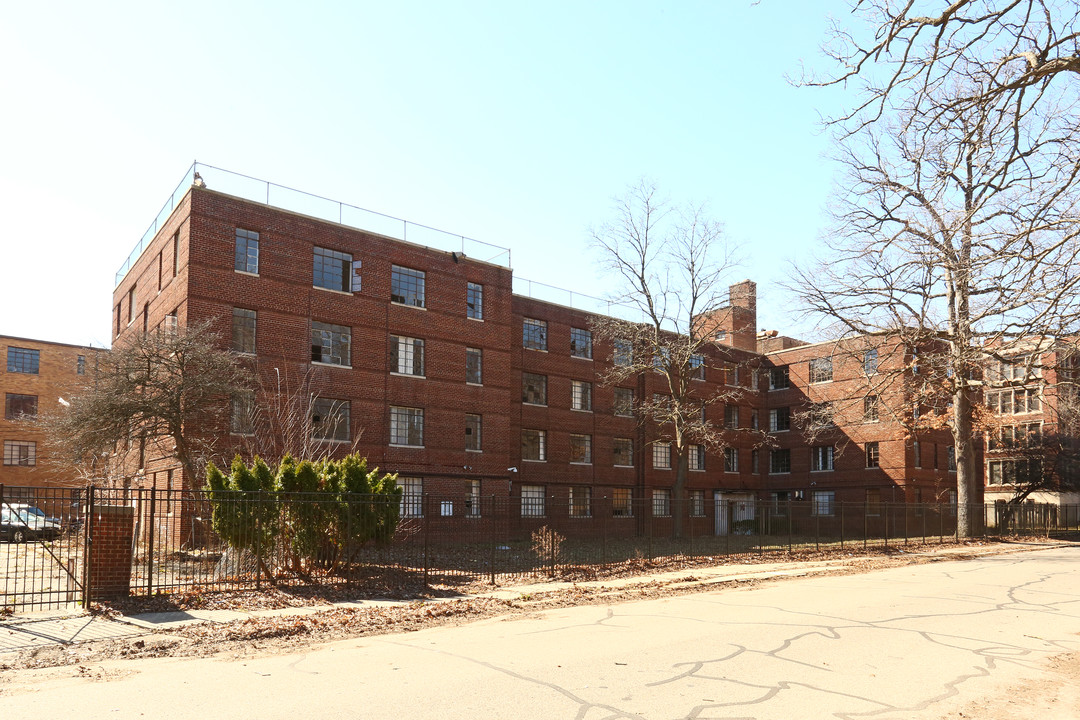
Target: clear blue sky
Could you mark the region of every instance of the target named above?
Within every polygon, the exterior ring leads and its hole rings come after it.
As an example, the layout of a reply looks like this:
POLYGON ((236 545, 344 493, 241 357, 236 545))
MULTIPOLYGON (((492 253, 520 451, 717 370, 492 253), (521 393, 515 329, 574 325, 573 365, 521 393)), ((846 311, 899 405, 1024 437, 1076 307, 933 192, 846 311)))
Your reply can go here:
POLYGON ((819 50, 829 14, 846 18, 845 3, 734 0, 666 3, 346 2, 335 3, 221 2, 8 3, 0 29, 0 139, 0 334, 108 346, 113 276, 193 159, 508 247, 516 275, 603 295, 610 282, 595 270, 587 230, 611 217, 611 198, 642 177, 653 179, 671 199, 705 202, 744 249, 745 262, 730 279, 752 278, 759 283, 759 325, 773 329, 796 330, 791 301, 776 284, 787 275, 786 261, 810 254, 823 230, 833 172, 817 117, 847 99, 840 93, 794 88, 784 79, 806 65, 828 67, 819 50))

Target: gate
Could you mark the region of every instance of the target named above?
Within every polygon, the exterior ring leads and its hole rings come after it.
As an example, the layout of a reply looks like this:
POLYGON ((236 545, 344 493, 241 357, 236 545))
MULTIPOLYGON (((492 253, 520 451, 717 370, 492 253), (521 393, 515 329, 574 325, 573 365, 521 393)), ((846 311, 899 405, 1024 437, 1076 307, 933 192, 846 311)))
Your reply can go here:
POLYGON ((11 487, 0 484, 0 612, 4 612, 59 608, 82 600, 85 549, 84 516, 84 490, 77 488, 55 488, 11 487))

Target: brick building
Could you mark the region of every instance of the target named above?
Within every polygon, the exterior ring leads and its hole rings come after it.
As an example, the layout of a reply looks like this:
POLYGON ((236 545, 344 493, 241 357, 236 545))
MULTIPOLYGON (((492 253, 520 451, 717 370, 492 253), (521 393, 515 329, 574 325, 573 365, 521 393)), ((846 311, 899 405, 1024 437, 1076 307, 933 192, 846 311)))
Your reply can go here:
POLYGON ((3 445, 3 463, 0 467, 0 484, 25 488, 39 487, 80 486, 83 482, 54 462, 44 431, 33 422, 37 417, 57 410, 65 398, 71 398, 86 381, 92 380, 102 349, 0 335, 0 353, 5 359, 5 371, 0 377, 0 391, 4 398, 4 414, 0 422, 0 439, 3 445))
MULTIPOLYGON (((646 372, 621 388, 600 381, 617 352, 592 338, 590 312, 513 293, 513 272, 505 266, 423 246, 220 192, 197 183, 180 191, 171 210, 123 267, 114 294, 113 323, 117 343, 133 333, 211 321, 240 356, 256 369, 265 393, 291 377, 317 398, 313 419, 317 432, 342 452, 353 446, 381 469, 401 474, 407 513, 419 513, 421 492, 449 498, 438 512, 455 515, 476 513, 480 496, 509 497, 524 517, 549 518, 551 502, 569 517, 588 516, 597 502, 632 529, 633 505, 645 501, 655 517, 670 513, 675 472, 670 448, 656 427, 641 426, 628 411, 629 403, 662 393, 658 374, 646 372)), ((708 421, 723 429, 726 447, 717 452, 691 448, 688 511, 700 531, 725 532, 729 518, 716 513, 720 500, 814 500, 815 513, 830 514, 834 502, 948 501, 956 478, 948 469, 948 432, 908 433, 900 416, 912 404, 902 385, 875 390, 877 367, 906 362, 903 348, 816 344, 756 332, 756 284, 746 281, 731 286, 730 305, 714 312, 705 323, 714 341, 707 349, 694 390, 702 397, 726 397, 706 410, 708 421), (831 406, 833 424, 811 438, 796 421, 807 408, 831 406)), ((145 482, 160 487, 201 487, 201 478, 175 478, 176 464, 164 448, 143 458, 145 482)), ((232 427, 214 429, 223 460, 250 438, 250 429, 235 417, 232 427)))

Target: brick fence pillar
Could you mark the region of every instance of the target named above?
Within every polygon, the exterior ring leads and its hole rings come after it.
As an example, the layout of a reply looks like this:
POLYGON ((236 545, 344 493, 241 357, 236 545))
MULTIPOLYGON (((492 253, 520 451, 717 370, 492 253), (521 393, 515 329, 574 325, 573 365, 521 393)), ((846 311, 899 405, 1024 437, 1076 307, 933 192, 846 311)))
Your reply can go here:
POLYGON ((134 508, 127 506, 95 506, 91 520, 91 530, 89 583, 92 599, 123 597, 129 595, 132 569, 132 550, 134 526, 134 508))

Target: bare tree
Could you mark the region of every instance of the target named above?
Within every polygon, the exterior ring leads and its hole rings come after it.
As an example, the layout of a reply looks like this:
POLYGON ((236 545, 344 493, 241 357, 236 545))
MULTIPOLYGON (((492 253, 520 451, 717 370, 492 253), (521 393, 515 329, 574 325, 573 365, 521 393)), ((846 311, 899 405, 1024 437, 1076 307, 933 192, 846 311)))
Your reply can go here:
POLYGON ((705 364, 715 353, 710 323, 711 313, 729 302, 725 274, 733 265, 733 255, 720 223, 708 216, 702 208, 689 207, 674 209, 658 199, 656 187, 643 181, 630 189, 617 203, 614 220, 593 231, 594 243, 603 258, 603 264, 621 280, 621 290, 611 299, 641 319, 636 321, 609 317, 594 317, 591 328, 597 337, 610 343, 614 349, 611 366, 602 378, 606 384, 617 384, 645 373, 654 373, 663 380, 667 392, 652 398, 639 398, 633 410, 640 421, 656 428, 662 441, 670 442, 676 474, 672 491, 674 535, 682 536, 690 444, 700 444, 714 449, 725 446, 725 433, 704 419, 703 407, 726 398, 724 393, 706 397, 693 391, 692 378, 705 372, 705 364))
POLYGON ((798 271, 793 287, 811 313, 827 319, 840 336, 873 336, 911 348, 900 375, 917 404, 937 404, 947 397, 947 422, 955 448, 960 535, 971 532, 967 504, 981 500, 981 474, 975 462, 980 411, 981 369, 991 358, 1030 364, 1039 362, 1033 350, 1043 340, 1075 333, 1080 312, 1078 249, 1077 160, 1075 108, 1066 97, 1032 93, 1019 105, 1006 109, 989 102, 954 104, 953 98, 977 95, 963 88, 955 94, 920 98, 933 114, 910 108, 887 126, 867 127, 857 136, 847 136, 840 155, 847 172, 834 207, 835 230, 826 242, 829 252, 823 263, 798 271))
POLYGON ((228 425, 230 401, 248 385, 249 374, 233 353, 220 349, 219 340, 207 323, 189 328, 140 334, 103 357, 93 384, 71 399, 70 407, 45 420, 58 457, 64 457, 95 475, 103 466, 101 458, 108 458, 115 474, 134 449, 147 443, 164 442, 192 482, 213 450, 213 439, 228 425))

